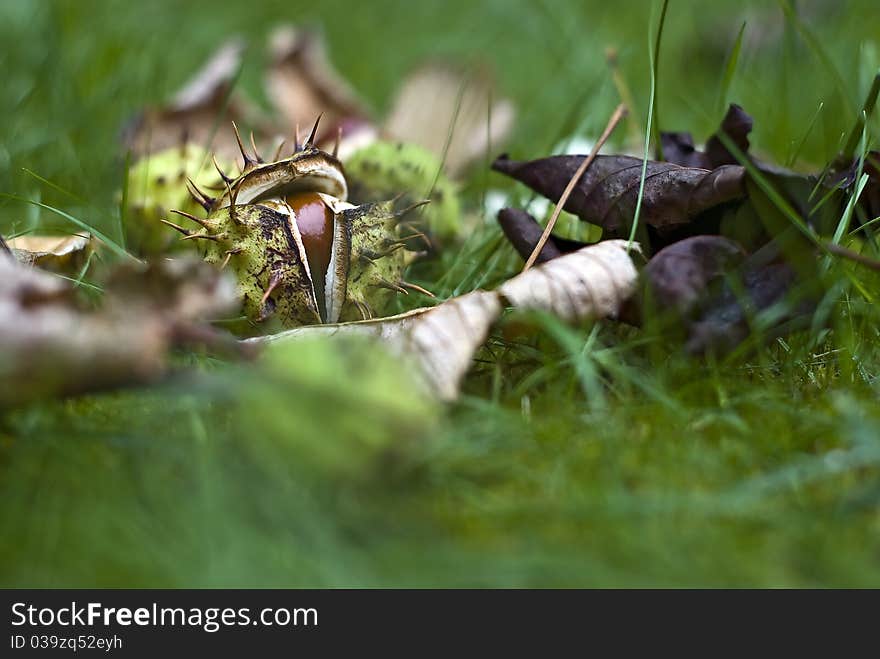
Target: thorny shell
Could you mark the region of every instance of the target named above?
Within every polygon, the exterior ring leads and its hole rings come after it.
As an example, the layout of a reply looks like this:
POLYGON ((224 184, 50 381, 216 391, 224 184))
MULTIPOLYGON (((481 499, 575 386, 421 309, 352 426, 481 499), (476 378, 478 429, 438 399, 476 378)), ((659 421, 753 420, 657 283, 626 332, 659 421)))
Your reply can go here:
MULTIPOLYGON (((146 256, 166 253, 174 248, 176 234, 159 222, 173 208, 194 214, 199 208, 187 190, 187 180, 191 179, 198 187, 222 190, 223 183, 211 164, 211 154, 201 146, 185 140, 179 145, 173 146, 133 162, 127 172, 126 191, 127 197, 125 230, 127 247, 139 255, 146 256)), ((221 163, 225 168, 229 164, 221 163)))
POLYGON ((226 189, 214 198, 190 184, 190 192, 207 213, 205 219, 186 212, 179 212, 203 228, 194 232, 166 221, 184 234, 184 239, 202 242, 206 261, 231 269, 237 277, 246 317, 253 323, 268 321, 281 327, 365 319, 383 314, 394 292, 404 292, 403 271, 414 253, 405 250, 405 241, 398 231, 401 219, 408 209, 396 210, 393 200, 354 206, 346 201, 348 189, 342 165, 337 158, 313 146, 313 135, 289 157, 267 163, 241 146, 244 165, 240 174, 233 179, 217 167, 226 189))

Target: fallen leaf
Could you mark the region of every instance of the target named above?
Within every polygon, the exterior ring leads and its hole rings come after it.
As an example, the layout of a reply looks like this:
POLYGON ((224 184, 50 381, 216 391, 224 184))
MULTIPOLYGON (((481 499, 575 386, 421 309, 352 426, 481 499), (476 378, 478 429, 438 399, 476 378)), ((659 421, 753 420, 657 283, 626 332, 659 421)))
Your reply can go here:
MULTIPOLYGON (((547 311, 569 322, 578 322, 600 318, 615 318, 622 304, 634 293, 638 273, 627 249, 627 240, 606 240, 554 259, 520 274, 501 285, 497 290, 511 306, 521 309, 547 311)), ((639 252, 639 245, 633 244, 634 251, 639 252)))
POLYGON ((289 26, 282 26, 271 33, 269 46, 271 62, 267 70, 265 82, 266 92, 282 121, 281 132, 292 137, 298 128, 308 130, 318 116, 322 116, 321 131, 316 139, 316 143, 334 142, 339 129, 347 137, 361 128, 370 126, 369 115, 365 105, 347 81, 337 73, 329 61, 323 39, 319 33, 289 26))
MULTIPOLYGON (((741 199, 744 195, 745 168, 728 164, 713 170, 677 166, 671 163, 648 161, 640 220, 660 232, 672 232, 687 225, 700 213, 726 202, 741 199)), ((620 237, 628 235, 638 198, 643 160, 628 156, 597 156, 575 187, 564 208, 584 220, 602 226, 607 237, 620 237)), ((513 161, 502 155, 493 163, 492 168, 523 183, 552 201, 557 201, 585 156, 556 156, 525 162, 513 161)))
POLYGON ((124 266, 138 269, 140 282, 157 282, 152 286, 132 288, 122 282, 133 281, 130 274, 109 281, 103 307, 97 312, 78 306, 73 286, 65 280, 21 263, 4 254, 0 255, 0 406, 11 406, 50 396, 67 395, 153 381, 167 372, 167 354, 173 346, 196 342, 233 347, 201 320, 228 311, 237 303, 232 283, 200 260, 181 263, 163 261, 152 265, 124 266))
POLYGON ((686 317, 707 293, 711 284, 725 273, 734 270, 747 256, 739 244, 721 236, 704 235, 687 238, 662 249, 651 258, 643 272, 643 277, 650 290, 653 306, 658 311, 673 310, 682 317, 686 317))
POLYGON ((393 140, 421 145, 443 161, 446 172, 453 177, 460 176, 472 163, 485 158, 490 149, 498 147, 508 136, 513 126, 515 113, 512 103, 505 99, 497 99, 493 94, 493 82, 486 72, 467 74, 452 66, 440 63, 432 63, 423 66, 408 76, 400 87, 382 131, 393 140))
POLYGON ((695 148, 691 134, 687 132, 662 132, 661 138, 664 160, 681 166, 711 169, 730 164, 740 164, 719 138, 718 133, 725 133, 743 154, 747 153, 750 146, 748 136, 753 126, 753 119, 739 105, 731 104, 717 132, 707 140, 705 151, 700 151, 695 148))
POLYGON ((730 352, 753 335, 764 341, 783 335, 808 324, 816 307, 816 302, 811 285, 800 284, 795 270, 789 264, 776 262, 747 270, 738 280, 738 286, 725 285, 717 295, 705 301, 699 314, 689 323, 686 350, 693 355, 711 352, 722 354, 730 352), (764 321, 760 332, 755 335, 754 319, 771 312, 773 317, 764 321))
POLYGON ((239 39, 232 39, 223 44, 208 61, 174 96, 168 104, 146 108, 124 131, 123 144, 137 158, 189 143, 196 144, 214 153, 220 161, 235 160, 239 155, 239 150, 232 131, 227 129, 230 121, 262 129, 256 132, 275 134, 255 108, 232 90, 240 68, 245 44, 239 39))
POLYGON ((315 337, 362 336, 380 340, 392 353, 404 358, 413 360, 426 387, 443 400, 452 400, 457 398, 460 382, 470 365, 474 352, 485 342, 490 327, 501 314, 503 304, 495 292, 475 291, 430 308, 422 308, 388 318, 331 325, 314 325, 297 328, 277 334, 246 339, 246 343, 264 344, 315 337))
POLYGON ((328 325, 305 326, 273 335, 246 339, 243 343, 256 345, 314 337, 365 336, 380 340, 391 352, 413 361, 427 387, 443 400, 454 400, 458 395, 461 380, 469 367, 476 349, 485 341, 492 325, 500 316, 506 304, 522 310, 541 310, 553 313, 566 321, 583 321, 615 316, 623 304, 634 292, 638 276, 636 269, 626 250, 627 241, 613 240, 590 246, 540 265, 513 278, 494 291, 478 290, 446 301, 434 307, 419 309, 383 319, 328 325))
MULTIPOLYGON (((529 257, 540 239, 543 229, 531 214, 518 208, 502 208, 498 214, 498 221, 506 237, 520 256, 525 260, 529 257)), ((557 257, 563 253, 556 245, 552 235, 536 258, 536 263, 542 263, 557 257)))
POLYGON ((52 236, 28 234, 9 239, 7 245, 17 260, 28 265, 32 265, 49 271, 67 274, 74 274, 84 265, 92 244, 91 236, 87 234, 77 234, 62 236, 52 236))

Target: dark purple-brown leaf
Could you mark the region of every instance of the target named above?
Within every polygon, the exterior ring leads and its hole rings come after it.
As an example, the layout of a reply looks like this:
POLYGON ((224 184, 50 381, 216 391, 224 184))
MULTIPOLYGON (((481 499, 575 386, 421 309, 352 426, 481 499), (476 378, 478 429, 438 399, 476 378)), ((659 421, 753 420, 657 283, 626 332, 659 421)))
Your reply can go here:
POLYGON ((709 289, 710 284, 725 273, 737 267, 747 255, 739 244, 722 236, 702 235, 684 239, 661 250, 651 258, 644 270, 643 275, 657 309, 672 310, 683 316, 689 313, 709 289))
MULTIPOLYGON (((527 260, 538 243, 543 232, 543 228, 532 215, 525 211, 517 208, 505 208, 498 212, 498 221, 507 239, 522 258, 527 260)), ((555 237, 551 235, 536 259, 536 263, 541 263, 557 257, 568 251, 573 250, 560 248, 555 237)), ((576 244, 572 241, 564 241, 565 243, 576 244)))
POLYGON ((686 350, 694 355, 709 352, 724 353, 729 352, 751 337, 764 341, 783 335, 808 323, 816 307, 816 298, 810 286, 799 282, 795 269, 783 262, 774 262, 745 272, 736 288, 726 286, 716 295, 704 303, 700 314, 689 323, 686 350), (760 336, 754 336, 755 324, 762 328, 760 336), (755 318, 765 317, 756 323, 755 318))
MULTIPOLYGON (((678 229, 687 224, 698 214, 717 205, 744 197, 744 167, 730 165, 711 170, 683 167, 670 163, 649 161, 647 167, 641 221, 661 232, 678 229)), ((586 221, 602 226, 607 238, 627 236, 638 198, 643 160, 628 156, 598 156, 583 175, 565 205, 565 210, 586 221)), ((553 201, 557 201, 585 156, 554 156, 527 162, 514 161, 502 155, 492 165, 493 169, 512 177, 553 201)))
POLYGON ((691 134, 687 132, 667 132, 661 133, 664 160, 682 166, 712 169, 729 164, 738 164, 737 160, 730 152, 719 137, 719 133, 725 133, 742 153, 747 153, 750 146, 748 136, 753 126, 753 119, 739 105, 731 104, 718 130, 706 143, 705 151, 700 151, 695 148, 691 134))

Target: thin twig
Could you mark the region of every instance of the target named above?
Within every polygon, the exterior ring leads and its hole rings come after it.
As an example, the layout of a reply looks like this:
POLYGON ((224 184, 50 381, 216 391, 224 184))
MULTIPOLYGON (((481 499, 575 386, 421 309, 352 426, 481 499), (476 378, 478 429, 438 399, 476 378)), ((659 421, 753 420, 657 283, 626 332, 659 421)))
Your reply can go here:
POLYGON ((523 268, 523 272, 529 270, 535 262, 547 241, 564 206, 578 182, 597 155, 599 151, 623 117, 628 113, 625 104, 619 104, 615 110, 601 136, 594 146, 589 155, 578 168, 563 192, 545 229, 523 268))
POLYGON ((853 261, 876 271, 880 271, 880 261, 866 256, 848 249, 836 244, 831 243, 827 243, 823 246, 828 252, 837 256, 853 261))

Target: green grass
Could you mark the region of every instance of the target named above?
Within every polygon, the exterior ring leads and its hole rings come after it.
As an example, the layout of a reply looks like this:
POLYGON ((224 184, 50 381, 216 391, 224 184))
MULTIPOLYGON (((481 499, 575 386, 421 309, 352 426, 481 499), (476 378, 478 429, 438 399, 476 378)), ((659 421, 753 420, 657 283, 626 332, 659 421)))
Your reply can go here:
MULTIPOLYGON (((722 361, 689 359, 664 335, 610 324, 573 329, 541 315, 530 319, 534 332, 515 338, 511 325, 498 330, 479 355, 460 402, 442 409, 413 393, 405 370, 361 346, 309 346, 277 350, 261 366, 228 365, 202 356, 180 355, 180 373, 162 386, 29 406, 0 418, 0 585, 22 586, 880 586, 880 431, 877 275, 845 263, 833 265, 837 292, 817 313, 830 319, 831 332, 815 327, 722 361)), ((651 88, 649 2, 283 2, 249 5, 215 2, 7 2, 1 6, 0 191, 37 204, 0 196, 0 227, 6 235, 40 227, 75 228, 58 210, 119 240, 119 192, 125 167, 117 132, 136 109, 172 94, 220 40, 237 32, 253 41, 240 84, 260 99, 261 39, 280 20, 321 23, 335 64, 381 113, 401 75, 428 56, 488 61, 520 112, 516 131, 507 148, 516 158, 538 157, 575 130, 596 137, 619 101, 603 52, 615 46, 621 74, 634 95, 637 134, 644 135, 651 88)), ((670 1, 655 80, 662 130, 692 130, 701 141, 720 120, 719 95, 742 105, 756 118, 752 144, 762 156, 816 171, 845 144, 878 66, 875 2, 817 3, 783 3, 670 1)), ((521 266, 489 218, 461 248, 416 271, 419 282, 445 296, 498 282, 521 266)), ((487 187, 523 191, 477 168, 465 189, 468 208, 475 210, 487 187)), ((876 148, 877 116, 864 132, 876 148)))

